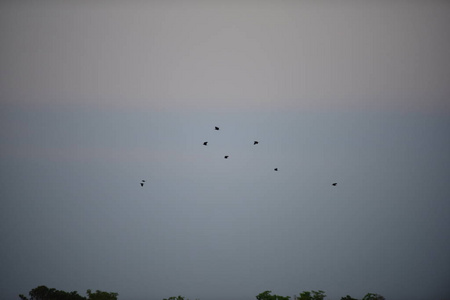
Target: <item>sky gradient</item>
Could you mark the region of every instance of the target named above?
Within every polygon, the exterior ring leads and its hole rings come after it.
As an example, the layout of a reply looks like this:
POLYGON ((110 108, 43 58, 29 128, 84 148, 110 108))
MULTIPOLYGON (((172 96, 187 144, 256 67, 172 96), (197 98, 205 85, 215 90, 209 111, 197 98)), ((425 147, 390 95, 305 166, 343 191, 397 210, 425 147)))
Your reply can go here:
POLYGON ((331 300, 347 295, 359 298, 372 291, 393 300, 447 299, 450 294, 450 186, 450 76, 449 1, 169 1, 46 1, 3 1, 0 5, 0 233, 0 298, 12 299, 40 285, 84 294, 87 289, 118 292, 120 300, 157 300, 178 295, 204 300, 249 299, 266 290, 289 297, 305 290, 324 290, 331 300))

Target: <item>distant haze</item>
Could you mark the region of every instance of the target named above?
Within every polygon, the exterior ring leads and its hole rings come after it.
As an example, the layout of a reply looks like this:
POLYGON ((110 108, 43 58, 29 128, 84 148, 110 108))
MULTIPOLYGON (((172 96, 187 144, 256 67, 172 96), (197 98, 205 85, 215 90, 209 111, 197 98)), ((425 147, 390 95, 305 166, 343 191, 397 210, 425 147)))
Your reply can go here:
POLYGON ((449 299, 450 267, 450 138, 450 38, 450 1, 433 1, 53 1, 2 1, 0 8, 0 299, 14 299, 40 285, 85 295, 87 289, 119 292, 119 300, 156 300, 181 295, 193 300, 247 300, 268 289, 281 296, 292 296, 306 290, 324 290, 330 300, 349 295, 359 299, 369 292, 381 294, 389 300, 449 299))

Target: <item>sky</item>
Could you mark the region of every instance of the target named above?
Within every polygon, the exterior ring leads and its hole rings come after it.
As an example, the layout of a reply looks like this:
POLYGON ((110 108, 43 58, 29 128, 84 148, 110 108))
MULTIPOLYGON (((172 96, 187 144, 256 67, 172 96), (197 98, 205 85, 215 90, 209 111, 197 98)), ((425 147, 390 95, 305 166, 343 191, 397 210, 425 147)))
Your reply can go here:
POLYGON ((119 293, 119 300, 158 300, 178 295, 201 300, 252 299, 263 290, 290 297, 303 291, 322 290, 333 300, 348 295, 359 299, 371 291, 392 300, 449 299, 450 257, 450 59, 450 40, 448 36, 450 5, 449 1, 365 1, 347 0, 325 1, 114 1, 1 1, 0 7, 0 299, 16 299, 39 285, 84 294, 87 289, 119 293))

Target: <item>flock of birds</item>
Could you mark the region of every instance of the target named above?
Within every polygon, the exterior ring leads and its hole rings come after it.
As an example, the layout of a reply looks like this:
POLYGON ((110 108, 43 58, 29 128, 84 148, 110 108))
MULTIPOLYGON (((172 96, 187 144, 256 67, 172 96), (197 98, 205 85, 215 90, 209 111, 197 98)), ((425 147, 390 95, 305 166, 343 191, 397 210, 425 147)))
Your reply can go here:
MULTIPOLYGON (((206 141, 202 144, 205 146, 209 145, 208 144, 208 141, 206 141)), ((258 141, 254 141, 253 144, 254 145, 260 144, 259 143, 258 141)), ((215 129, 216 131, 220 130, 220 128, 216 126, 215 125, 215 129)), ((229 155, 225 155, 224 158, 227 159, 229 158, 229 155)), ((278 168, 275 168, 274 171, 278 171, 278 168)))
MULTIPOLYGON (((143 187, 145 182, 145 180, 142 180, 140 183, 141 187, 143 187)), ((258 145, 259 143, 260 142, 255 140, 253 143, 253 145, 258 145)), ((202 143, 204 144, 202 145, 206 146, 208 145, 208 141, 206 141, 202 143)), ((215 125, 215 130, 218 131, 220 130, 220 128, 216 126, 215 125)), ((229 155, 225 155, 224 158, 227 159, 229 158, 229 155)), ((336 186, 337 185, 336 181, 335 183, 332 183, 332 186, 336 186)), ((274 168, 274 171, 278 171, 278 168, 274 168)))

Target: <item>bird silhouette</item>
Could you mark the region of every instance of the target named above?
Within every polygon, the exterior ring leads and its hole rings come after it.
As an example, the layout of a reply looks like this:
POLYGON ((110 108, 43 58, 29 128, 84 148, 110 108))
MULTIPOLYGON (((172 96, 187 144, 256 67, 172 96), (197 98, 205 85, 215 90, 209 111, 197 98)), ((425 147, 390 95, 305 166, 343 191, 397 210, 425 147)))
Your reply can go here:
POLYGON ((207 146, 207 143, 209 142, 204 142, 203 145, 206 146, 207 146))
POLYGON ((147 182, 144 180, 142 180, 142 182, 147 182))
POLYGON ((258 141, 254 141, 254 145, 256 145, 260 143, 258 141))
POLYGON ((142 182, 140 184, 142 188, 144 186, 144 182, 142 182))
POLYGON ((228 159, 229 156, 227 155, 223 157, 226 159, 228 159))
POLYGON ((215 126, 215 130, 219 130, 219 127, 215 126))
POLYGON ((331 184, 334 186, 335 186, 338 184, 336 183, 331 184))
POLYGON ((278 168, 274 168, 274 171, 278 171, 278 168))

